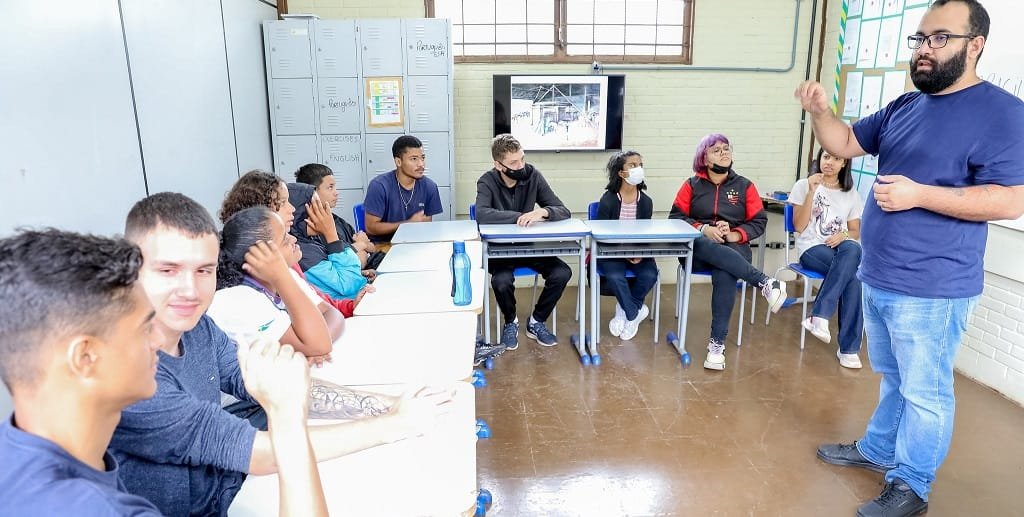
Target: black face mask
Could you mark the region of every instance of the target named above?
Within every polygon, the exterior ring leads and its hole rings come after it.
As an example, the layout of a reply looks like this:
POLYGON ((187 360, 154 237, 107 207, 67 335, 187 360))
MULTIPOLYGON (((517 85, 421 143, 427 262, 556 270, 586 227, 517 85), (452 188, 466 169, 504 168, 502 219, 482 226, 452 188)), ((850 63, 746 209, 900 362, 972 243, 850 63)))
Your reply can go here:
POLYGON ((517 181, 521 181, 525 180, 530 177, 530 172, 528 169, 529 166, 525 164, 523 168, 517 169, 512 169, 502 164, 502 165, 506 170, 502 173, 511 179, 517 181))
POLYGON ((717 164, 712 164, 709 168, 710 171, 719 174, 726 174, 732 170, 732 165, 731 161, 728 166, 721 166, 717 164))

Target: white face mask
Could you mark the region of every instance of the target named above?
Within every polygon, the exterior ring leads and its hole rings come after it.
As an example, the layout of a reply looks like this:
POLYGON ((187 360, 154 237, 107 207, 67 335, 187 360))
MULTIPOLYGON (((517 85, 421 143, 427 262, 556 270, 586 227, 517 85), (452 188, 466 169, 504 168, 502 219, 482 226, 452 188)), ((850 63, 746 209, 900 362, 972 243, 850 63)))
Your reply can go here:
POLYGON ((624 179, 628 183, 632 185, 638 185, 643 182, 644 182, 645 178, 644 169, 641 167, 636 167, 628 171, 628 177, 624 179))

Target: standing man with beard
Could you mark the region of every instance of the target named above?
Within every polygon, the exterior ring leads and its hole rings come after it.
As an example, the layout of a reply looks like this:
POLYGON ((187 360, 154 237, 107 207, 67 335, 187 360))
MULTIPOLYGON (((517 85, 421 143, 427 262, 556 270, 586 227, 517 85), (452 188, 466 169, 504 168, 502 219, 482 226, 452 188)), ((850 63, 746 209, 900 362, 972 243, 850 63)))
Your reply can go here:
MULTIPOLYGON (((539 170, 525 162, 525 154, 518 140, 512 134, 500 134, 492 140, 491 148, 494 167, 482 175, 477 182, 476 213, 479 224, 515 224, 526 226, 542 221, 556 221, 568 219, 571 213, 554 193, 539 170)), ((511 350, 518 348, 518 335, 519 323, 516 310, 514 270, 519 267, 530 267, 544 278, 545 284, 528 322, 526 334, 543 346, 553 346, 557 344, 556 336, 548 330, 545 323, 555 307, 572 275, 570 267, 556 256, 514 259, 497 259, 489 261, 489 271, 496 301, 505 319, 500 344, 511 350)))
POLYGON ((851 444, 825 444, 818 448, 818 457, 827 463, 859 467, 885 473, 886 486, 879 497, 859 507, 858 516, 909 516, 927 511, 929 492, 936 472, 948 452, 954 418, 953 361, 969 316, 983 288, 983 262, 988 220, 1020 218, 1024 205, 1024 102, 978 77, 975 68, 984 48, 989 28, 989 15, 977 0, 938 0, 928 9, 915 35, 910 36, 912 81, 920 91, 906 93, 878 112, 847 126, 832 114, 823 86, 815 82, 802 83, 795 94, 811 115, 816 136, 829 153, 847 159, 868 153, 879 155, 880 173, 862 219, 863 260, 860 268, 869 354, 873 369, 882 375, 879 401, 862 439, 851 444))

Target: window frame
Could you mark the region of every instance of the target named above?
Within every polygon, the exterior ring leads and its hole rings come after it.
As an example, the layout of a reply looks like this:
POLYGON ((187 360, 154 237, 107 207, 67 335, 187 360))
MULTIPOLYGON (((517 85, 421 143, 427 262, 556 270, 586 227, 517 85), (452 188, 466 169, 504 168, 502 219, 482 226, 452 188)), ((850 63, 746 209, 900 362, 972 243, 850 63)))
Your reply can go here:
MULTIPOLYGON (((554 55, 470 55, 454 56, 454 63, 535 63, 558 64, 590 64, 595 61, 605 64, 692 64, 694 26, 693 25, 695 0, 684 0, 682 27, 683 37, 681 55, 567 55, 567 2, 572 0, 554 0, 554 32, 551 43, 554 47, 554 55)), ((435 0, 424 0, 424 12, 426 18, 435 18, 435 0)), ((631 26, 623 23, 625 27, 631 26)))

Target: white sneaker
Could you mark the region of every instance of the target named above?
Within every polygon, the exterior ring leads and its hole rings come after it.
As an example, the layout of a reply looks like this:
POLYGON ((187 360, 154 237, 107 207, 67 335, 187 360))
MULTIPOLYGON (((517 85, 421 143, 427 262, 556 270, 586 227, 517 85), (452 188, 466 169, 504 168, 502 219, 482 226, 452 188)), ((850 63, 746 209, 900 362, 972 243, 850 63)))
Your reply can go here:
POLYGON ((623 340, 630 340, 636 335, 639 325, 649 314, 649 310, 646 305, 642 305, 635 319, 626 321, 619 337, 623 340))
POLYGON ((608 326, 610 334, 617 337, 620 335, 626 322, 626 316, 624 311, 618 302, 615 303, 615 315, 609 322, 608 326))
POLYGON ((842 353, 837 350, 837 356, 839 360, 841 366, 846 368, 853 369, 861 369, 862 365, 858 354, 846 354, 842 353))
POLYGON ((708 346, 708 354, 704 362, 704 368, 714 370, 725 370, 725 357, 724 355, 725 347, 724 343, 719 343, 714 340, 710 340, 708 346))
POLYGON ((770 278, 762 288, 762 294, 768 302, 769 308, 772 313, 777 313, 784 303, 787 297, 786 282, 774 278, 770 278))
POLYGON ((828 320, 813 315, 802 322, 802 326, 820 340, 826 343, 831 342, 831 337, 828 325, 828 320))

